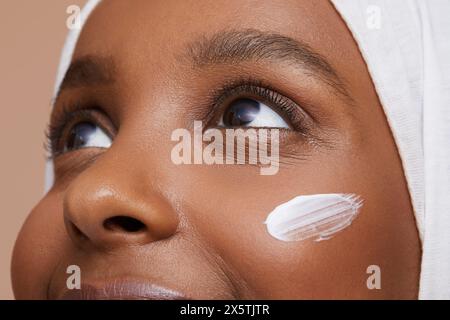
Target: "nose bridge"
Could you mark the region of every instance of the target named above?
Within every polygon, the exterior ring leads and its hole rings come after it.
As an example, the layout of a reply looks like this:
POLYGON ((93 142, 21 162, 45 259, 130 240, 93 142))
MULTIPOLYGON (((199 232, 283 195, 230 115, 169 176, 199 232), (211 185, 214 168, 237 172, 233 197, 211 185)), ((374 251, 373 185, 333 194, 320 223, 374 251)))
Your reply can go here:
POLYGON ((139 166, 138 161, 122 155, 124 150, 120 151, 118 147, 113 146, 93 164, 73 180, 66 191, 63 198, 64 216, 67 230, 73 241, 84 245, 89 244, 97 246, 111 248, 124 245, 142 245, 167 238, 174 234, 178 225, 178 217, 169 200, 157 186, 156 175, 152 175, 148 166, 139 166))

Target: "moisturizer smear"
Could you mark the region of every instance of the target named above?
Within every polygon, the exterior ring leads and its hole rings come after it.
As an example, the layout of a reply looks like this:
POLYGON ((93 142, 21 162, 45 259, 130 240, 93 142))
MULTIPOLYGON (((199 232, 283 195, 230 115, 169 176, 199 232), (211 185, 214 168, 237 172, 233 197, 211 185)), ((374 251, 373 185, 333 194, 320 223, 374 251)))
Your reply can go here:
POLYGON ((284 241, 300 241, 308 239, 319 241, 330 239, 338 232, 348 227, 356 217, 359 212, 363 202, 361 198, 354 194, 319 194, 313 195, 299 196, 287 202, 276 207, 268 216, 265 222, 269 234, 278 239, 284 241))

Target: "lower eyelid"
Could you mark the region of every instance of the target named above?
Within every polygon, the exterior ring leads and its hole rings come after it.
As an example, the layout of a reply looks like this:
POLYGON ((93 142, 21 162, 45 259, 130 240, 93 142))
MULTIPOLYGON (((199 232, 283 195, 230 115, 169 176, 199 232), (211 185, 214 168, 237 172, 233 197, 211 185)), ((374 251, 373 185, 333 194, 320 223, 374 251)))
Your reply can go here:
POLYGON ((57 157, 53 159, 54 167, 55 181, 59 186, 62 182, 63 186, 65 182, 70 182, 71 179, 79 174, 85 170, 95 162, 107 149, 95 148, 87 148, 85 149, 80 149, 69 152, 62 154, 57 157))
POLYGON ((107 115, 97 109, 91 108, 93 109, 81 109, 73 111, 64 111, 63 115, 55 120, 49 127, 47 136, 48 142, 47 142, 50 153, 50 157, 55 157, 63 153, 64 153, 62 145, 64 138, 72 128, 79 123, 84 122, 90 122, 101 128, 112 140, 116 133, 116 131, 107 115))

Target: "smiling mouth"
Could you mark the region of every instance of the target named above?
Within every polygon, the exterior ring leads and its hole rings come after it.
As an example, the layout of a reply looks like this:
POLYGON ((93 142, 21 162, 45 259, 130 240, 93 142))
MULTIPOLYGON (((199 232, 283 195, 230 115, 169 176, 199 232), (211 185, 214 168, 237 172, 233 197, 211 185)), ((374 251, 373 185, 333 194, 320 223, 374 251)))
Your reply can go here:
POLYGON ((153 284, 139 282, 119 281, 112 281, 100 286, 96 286, 89 284, 82 284, 80 289, 66 290, 59 299, 62 300, 189 300, 183 293, 153 284))

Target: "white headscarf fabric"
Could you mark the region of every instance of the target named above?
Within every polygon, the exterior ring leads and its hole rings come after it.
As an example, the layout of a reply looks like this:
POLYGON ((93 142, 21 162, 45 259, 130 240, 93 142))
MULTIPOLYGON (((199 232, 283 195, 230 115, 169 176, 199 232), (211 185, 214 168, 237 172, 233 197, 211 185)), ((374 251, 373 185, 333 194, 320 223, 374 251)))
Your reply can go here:
MULTIPOLYGON (((450 0, 331 0, 352 33, 366 62, 390 126, 400 154, 414 210, 417 226, 422 243, 422 260, 419 299, 450 299, 450 22, 447 17, 450 10, 450 0)), ((70 30, 63 50, 55 88, 56 94, 69 65, 81 30, 70 30)), ((100 0, 89 0, 81 12, 82 26, 100 0)), ((46 190, 50 188, 53 182, 52 164, 48 163, 46 175, 46 190)))
POLYGON ((350 29, 366 62, 389 123, 401 157, 415 213, 417 225, 422 242, 422 261, 419 298, 424 299, 450 299, 450 21, 447 16, 450 11, 450 0, 331 0, 350 29))

